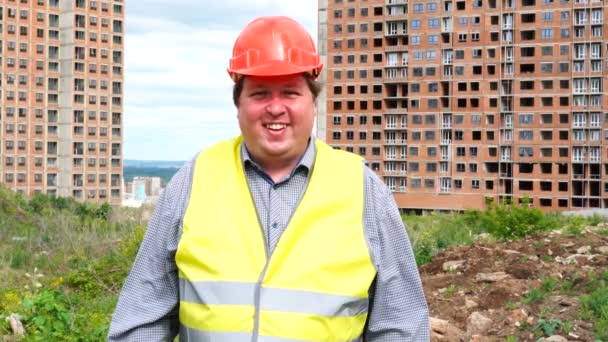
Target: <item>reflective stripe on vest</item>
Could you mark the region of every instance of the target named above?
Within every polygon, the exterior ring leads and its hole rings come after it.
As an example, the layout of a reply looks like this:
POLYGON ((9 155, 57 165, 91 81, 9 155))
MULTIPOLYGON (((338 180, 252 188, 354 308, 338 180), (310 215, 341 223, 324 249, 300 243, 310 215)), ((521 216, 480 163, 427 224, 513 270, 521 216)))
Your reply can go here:
MULTIPOLYGON (((323 293, 289 289, 268 288, 262 286, 260 294, 260 309, 265 310, 302 313, 323 316, 352 316, 364 314, 368 311, 368 298, 363 298, 335 295, 323 293)), ((255 292, 257 283, 231 282, 191 282, 180 278, 180 293, 182 301, 204 305, 236 305, 251 306, 255 305, 255 292)))
POLYGON ((233 341, 313 341, 343 342, 357 340, 363 331, 368 311, 368 290, 375 275, 363 229, 363 167, 360 157, 340 151, 335 151, 323 143, 316 141, 317 155, 306 192, 271 255, 267 255, 262 230, 242 167, 239 138, 221 143, 202 152, 196 160, 190 201, 184 217, 183 231, 176 255, 180 279, 180 322, 188 341, 222 341, 221 336, 231 336, 233 341), (218 335, 217 339, 203 336, 218 335))

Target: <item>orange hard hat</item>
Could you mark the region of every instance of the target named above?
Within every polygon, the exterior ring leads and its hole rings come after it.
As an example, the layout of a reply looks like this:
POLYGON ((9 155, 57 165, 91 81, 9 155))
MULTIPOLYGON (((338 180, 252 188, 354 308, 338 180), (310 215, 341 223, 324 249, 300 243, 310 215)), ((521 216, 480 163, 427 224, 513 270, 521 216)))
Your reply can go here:
POLYGON ((269 16, 258 18, 249 23, 239 35, 234 45, 232 56, 227 70, 233 80, 237 80, 240 75, 257 76, 273 76, 303 73, 310 73, 313 78, 317 77, 321 71, 323 66, 318 55, 312 38, 303 26, 291 18, 280 16, 269 16))

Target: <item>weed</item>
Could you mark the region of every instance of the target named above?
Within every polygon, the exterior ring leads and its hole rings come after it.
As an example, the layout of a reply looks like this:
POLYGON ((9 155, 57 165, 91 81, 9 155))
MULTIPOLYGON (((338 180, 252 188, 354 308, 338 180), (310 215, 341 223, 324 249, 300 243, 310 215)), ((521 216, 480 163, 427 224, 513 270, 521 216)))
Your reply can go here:
POLYGON ((548 319, 540 319, 537 323, 534 328, 534 331, 541 331, 544 335, 545 336, 552 336, 555 331, 560 327, 562 323, 560 320, 548 319))
POLYGON ((541 280, 541 288, 542 290, 547 292, 554 291, 558 286, 558 281, 555 277, 551 276, 549 276, 541 280))
POLYGON ((597 288, 587 295, 585 295, 580 298, 581 310, 578 315, 583 319, 594 321, 594 327, 596 334, 596 338, 600 340, 608 340, 608 286, 603 286, 598 288, 597 288))
POLYGON ((458 289, 458 287, 453 284, 452 284, 448 286, 443 294, 444 294, 444 297, 449 298, 455 295, 458 289))
POLYGON ((562 321, 560 327, 560 331, 567 335, 567 334, 571 333, 574 327, 574 325, 572 321, 566 320, 564 321, 562 321))
POLYGON ((509 310, 513 310, 518 308, 518 304, 515 302, 511 301, 507 301, 505 304, 505 309, 509 310))
POLYGON ((510 335, 505 338, 505 342, 518 342, 518 338, 516 336, 510 335))
POLYGON ((602 216, 601 215, 593 214, 592 216, 587 218, 587 221, 588 225, 592 226, 596 226, 600 224, 601 223, 605 222, 606 219, 602 216))
POLYGON ((545 297, 546 296, 546 292, 541 289, 533 289, 523 298, 523 303, 528 305, 533 303, 542 301, 545 297))

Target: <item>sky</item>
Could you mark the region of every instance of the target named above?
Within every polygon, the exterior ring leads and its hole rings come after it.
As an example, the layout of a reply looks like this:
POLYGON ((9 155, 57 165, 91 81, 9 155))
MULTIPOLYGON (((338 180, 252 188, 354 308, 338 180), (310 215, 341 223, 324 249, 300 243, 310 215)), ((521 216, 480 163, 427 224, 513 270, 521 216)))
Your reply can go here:
POLYGON ((234 41, 244 26, 256 17, 270 15, 284 15, 292 17, 304 25, 317 41, 317 0, 288 1, 284 0, 233 0, 211 1, 189 0, 138 0, 127 2, 126 7, 124 137, 124 159, 184 161, 192 159, 199 150, 221 140, 235 136, 239 133, 236 111, 232 102, 232 82, 226 72, 234 41))

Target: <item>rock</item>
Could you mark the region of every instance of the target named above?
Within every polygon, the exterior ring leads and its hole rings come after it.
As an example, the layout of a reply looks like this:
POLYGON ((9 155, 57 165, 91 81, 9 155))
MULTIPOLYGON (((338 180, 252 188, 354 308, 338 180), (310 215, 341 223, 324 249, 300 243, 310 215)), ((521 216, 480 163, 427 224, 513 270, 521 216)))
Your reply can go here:
POLYGON ((492 238, 490 237, 492 236, 488 233, 481 233, 476 236, 476 239, 480 240, 484 240, 492 238))
POLYGON ((503 280, 509 277, 509 275, 504 272, 496 272, 492 273, 478 273, 476 276, 476 281, 479 282, 495 282, 503 280))
POLYGON ((564 247, 573 247, 575 244, 572 242, 568 242, 561 245, 564 247))
POLYGON ((528 315, 524 309, 514 309, 516 310, 512 310, 508 317, 508 321, 518 326, 519 326, 520 322, 526 321, 528 319, 528 315))
POLYGON ((442 267, 444 271, 448 272, 450 271, 454 271, 460 269, 464 266, 465 260, 453 260, 455 261, 450 261, 444 262, 442 267))
POLYGON ((13 332, 13 335, 19 337, 23 337, 25 333, 24 327, 23 326, 20 320, 20 317, 16 314, 12 314, 7 317, 7 319, 13 332))
POLYGON ((506 249, 502 251, 506 254, 521 254, 521 252, 514 250, 513 250, 506 249))
POLYGON ((532 326, 534 324, 535 320, 536 319, 532 316, 530 316, 528 317, 526 323, 527 321, 528 326, 532 326))
POLYGON ((454 326, 449 323, 448 321, 433 317, 430 317, 431 339, 432 342, 459 342, 464 340, 465 333, 461 330, 454 326))
POLYGON ((608 246, 601 246, 594 249, 599 253, 604 254, 608 254, 608 246))
POLYGON ((575 255, 571 255, 565 258, 558 256, 555 259, 555 261, 564 265, 572 264, 576 264, 578 263, 576 259, 576 257, 580 257, 584 255, 577 254, 573 254, 575 255))
POLYGON ((469 298, 465 298, 465 306, 467 309, 471 309, 477 307, 478 305, 479 304, 469 298))
POLYGON ((490 329, 492 325, 492 320, 486 317, 480 313, 476 311, 471 314, 467 319, 467 332, 470 336, 475 335, 482 335, 490 329))
POLYGON ((554 302, 559 304, 560 306, 565 307, 570 307, 575 305, 578 303, 577 298, 574 298, 556 295, 557 296, 551 296, 550 299, 554 302))
POLYGON ((551 336, 546 338, 542 338, 537 341, 539 342, 565 342, 569 341, 564 337, 560 335, 553 335, 551 336))
POLYGON ((577 254, 586 254, 590 252, 591 250, 591 246, 587 245, 588 246, 583 246, 577 249, 577 254))

